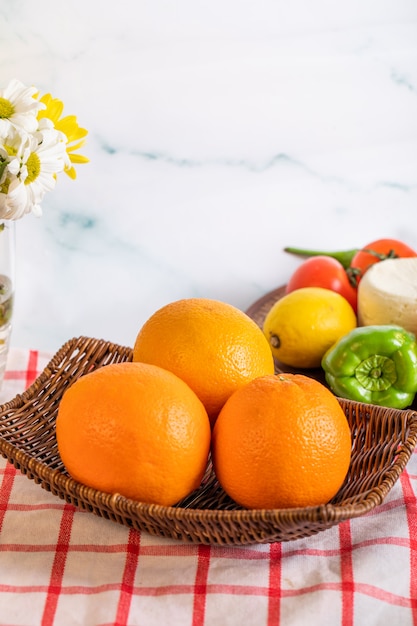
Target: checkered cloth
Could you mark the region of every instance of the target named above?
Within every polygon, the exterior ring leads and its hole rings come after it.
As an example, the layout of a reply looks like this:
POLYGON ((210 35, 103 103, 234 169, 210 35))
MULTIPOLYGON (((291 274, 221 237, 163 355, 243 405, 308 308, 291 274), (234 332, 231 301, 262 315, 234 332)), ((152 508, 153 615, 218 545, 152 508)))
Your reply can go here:
MULTIPOLYGON (((232 547, 196 546, 140 533, 74 508, 42 489, 3 460, 0 464, 0 626, 69 625, 214 626, 306 626, 363 626, 408 626, 417 625, 417 455, 415 452, 406 469, 382 506, 362 518, 350 521, 306 539, 279 544, 232 547)), ((49 355, 33 351, 11 349, 0 402, 8 400, 31 384, 49 360, 49 355)))

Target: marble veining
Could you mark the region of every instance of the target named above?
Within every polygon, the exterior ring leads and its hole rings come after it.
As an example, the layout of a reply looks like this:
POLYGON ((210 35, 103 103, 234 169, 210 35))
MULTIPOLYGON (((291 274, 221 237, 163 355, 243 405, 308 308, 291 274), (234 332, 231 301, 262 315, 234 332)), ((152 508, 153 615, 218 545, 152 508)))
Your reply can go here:
POLYGON ((14 77, 63 99, 66 114, 75 114, 90 133, 84 152, 91 162, 79 168, 76 182, 61 179, 43 204, 43 217, 27 216, 18 223, 17 293, 12 344, 54 352, 69 338, 80 335, 97 336, 131 346, 141 324, 155 309, 173 299, 198 295, 223 299, 243 309, 270 290, 284 283, 300 261, 282 251, 288 245, 334 249, 355 248, 381 236, 393 236, 417 247, 417 4, 412 0, 355 0, 342 6, 318 0, 312 9, 307 0, 246 2, 144 0, 141 4, 128 0, 117 6, 107 0, 73 0, 69 6, 49 0, 39 2, 3 0, 0 7, 0 74, 2 86, 14 77))

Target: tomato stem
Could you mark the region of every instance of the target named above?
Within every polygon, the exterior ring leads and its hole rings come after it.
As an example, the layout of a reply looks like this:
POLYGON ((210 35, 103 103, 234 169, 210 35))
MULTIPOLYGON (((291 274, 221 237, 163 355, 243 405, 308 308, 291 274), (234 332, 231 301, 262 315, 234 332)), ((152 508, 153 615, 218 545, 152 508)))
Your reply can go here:
POLYGON ((360 249, 356 249, 341 251, 334 251, 334 252, 314 250, 304 249, 292 247, 285 247, 283 251, 300 256, 305 256, 309 257, 316 256, 324 256, 331 257, 339 261, 345 269, 349 268, 352 260, 355 255, 360 249))
POLYGON ((389 250, 388 253, 380 253, 370 249, 365 248, 361 250, 362 252, 367 253, 375 257, 380 261, 384 260, 389 259, 399 258, 399 255, 392 249, 389 250))

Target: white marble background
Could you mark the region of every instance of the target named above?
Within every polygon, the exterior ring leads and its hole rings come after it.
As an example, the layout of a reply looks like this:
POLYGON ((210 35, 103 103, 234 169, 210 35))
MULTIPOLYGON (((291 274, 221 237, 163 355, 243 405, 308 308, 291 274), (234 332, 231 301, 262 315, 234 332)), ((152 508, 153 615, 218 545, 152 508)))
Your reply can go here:
POLYGON ((13 77, 64 100, 66 114, 76 114, 80 124, 90 130, 85 152, 92 162, 79 168, 76 182, 60 178, 56 188, 45 200, 41 220, 29 215, 18 222, 17 296, 12 345, 54 352, 72 336, 91 335, 131 346, 141 325, 154 310, 176 298, 200 296, 222 299, 244 309, 268 291, 285 282, 299 261, 282 252, 286 244, 335 249, 358 247, 384 235, 399 238, 417 248, 417 3, 413 0, 353 0, 344 3, 302 0, 121 0, 117 3, 106 0, 2 0, 0 4, 0 83, 4 86, 13 77))

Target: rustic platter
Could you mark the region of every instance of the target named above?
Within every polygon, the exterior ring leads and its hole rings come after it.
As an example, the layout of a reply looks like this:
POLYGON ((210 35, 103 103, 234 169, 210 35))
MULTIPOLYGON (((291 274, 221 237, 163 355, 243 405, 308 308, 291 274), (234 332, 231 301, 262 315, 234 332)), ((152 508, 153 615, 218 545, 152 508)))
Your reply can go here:
MULTIPOLYGON (((268 312, 273 305, 285 295, 286 286, 284 285, 269 292, 256 301, 247 309, 246 313, 262 328, 263 323, 268 312)), ((276 373, 282 372, 291 373, 303 374, 315 379, 327 386, 325 378, 324 372, 321 368, 303 369, 299 369, 291 367, 275 359, 275 367, 276 373)), ((417 410, 417 394, 416 397, 409 409, 417 410)))

